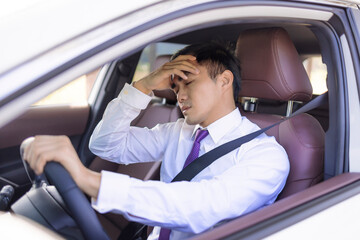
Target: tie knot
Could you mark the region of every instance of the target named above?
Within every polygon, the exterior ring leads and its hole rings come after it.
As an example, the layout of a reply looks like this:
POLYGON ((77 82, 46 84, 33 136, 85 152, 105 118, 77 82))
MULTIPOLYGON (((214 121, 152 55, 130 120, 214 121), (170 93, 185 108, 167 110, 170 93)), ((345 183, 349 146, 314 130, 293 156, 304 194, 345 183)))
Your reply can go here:
POLYGON ((199 143, 209 134, 208 130, 202 130, 199 128, 196 132, 195 141, 199 143))

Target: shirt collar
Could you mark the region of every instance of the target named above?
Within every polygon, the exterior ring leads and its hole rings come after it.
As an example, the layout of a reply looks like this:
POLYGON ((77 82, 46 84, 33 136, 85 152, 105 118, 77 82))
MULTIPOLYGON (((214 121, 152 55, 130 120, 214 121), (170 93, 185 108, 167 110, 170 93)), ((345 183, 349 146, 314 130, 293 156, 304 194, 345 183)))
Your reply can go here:
POLYGON ((238 125, 240 124, 242 120, 240 112, 237 107, 236 109, 231 112, 223 117, 210 124, 207 128, 202 128, 199 124, 195 125, 195 127, 192 134, 192 138, 194 138, 197 130, 198 128, 203 129, 207 129, 209 132, 209 134, 215 144, 217 144, 219 140, 229 132, 234 126, 234 125, 238 125))

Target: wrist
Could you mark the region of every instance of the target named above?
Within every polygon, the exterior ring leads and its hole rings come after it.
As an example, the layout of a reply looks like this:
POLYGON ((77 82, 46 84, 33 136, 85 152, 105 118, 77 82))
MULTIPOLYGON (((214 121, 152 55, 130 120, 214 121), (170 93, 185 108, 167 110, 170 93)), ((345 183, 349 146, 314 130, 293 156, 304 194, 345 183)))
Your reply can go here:
POLYGON ((148 95, 152 92, 152 89, 149 89, 146 85, 145 81, 142 78, 141 80, 134 82, 133 87, 134 87, 145 94, 148 95))
POLYGON ((79 188, 83 190, 83 186, 86 184, 86 180, 87 176, 86 169, 84 166, 82 166, 76 171, 74 176, 72 176, 74 180, 78 186, 79 188))
POLYGON ((98 194, 100 186, 101 178, 101 174, 97 172, 91 171, 92 170, 85 168, 87 167, 82 167, 81 169, 75 177, 74 175, 74 180, 80 189, 85 193, 91 197, 96 198, 98 194))

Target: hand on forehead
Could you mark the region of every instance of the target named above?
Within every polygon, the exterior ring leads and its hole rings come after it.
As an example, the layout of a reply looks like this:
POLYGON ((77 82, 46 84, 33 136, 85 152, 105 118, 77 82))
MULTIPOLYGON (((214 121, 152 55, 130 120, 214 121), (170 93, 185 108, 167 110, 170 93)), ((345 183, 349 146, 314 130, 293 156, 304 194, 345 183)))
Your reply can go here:
POLYGON ((199 65, 197 61, 196 62, 196 57, 191 55, 181 55, 170 61, 174 64, 176 64, 176 65, 181 72, 178 74, 175 73, 171 75, 171 79, 172 83, 175 79, 179 81, 180 81, 184 79, 187 79, 189 74, 197 74, 200 72, 198 67, 199 65))

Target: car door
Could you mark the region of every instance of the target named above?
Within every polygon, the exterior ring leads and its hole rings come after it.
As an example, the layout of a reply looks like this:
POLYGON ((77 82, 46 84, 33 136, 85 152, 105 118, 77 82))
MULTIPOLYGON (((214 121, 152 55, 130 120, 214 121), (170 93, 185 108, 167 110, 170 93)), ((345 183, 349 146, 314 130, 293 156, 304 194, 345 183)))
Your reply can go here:
POLYGON ((98 68, 94 71, 78 78, 29 107, 26 112, 0 129, 0 188, 6 185, 10 185, 14 187, 15 193, 13 200, 14 201, 25 193, 31 187, 31 182, 26 172, 21 159, 19 150, 21 142, 28 137, 40 134, 59 135, 65 135, 69 136, 76 150, 81 142, 82 135, 85 131, 90 113, 90 107, 87 100, 99 70, 98 68))

